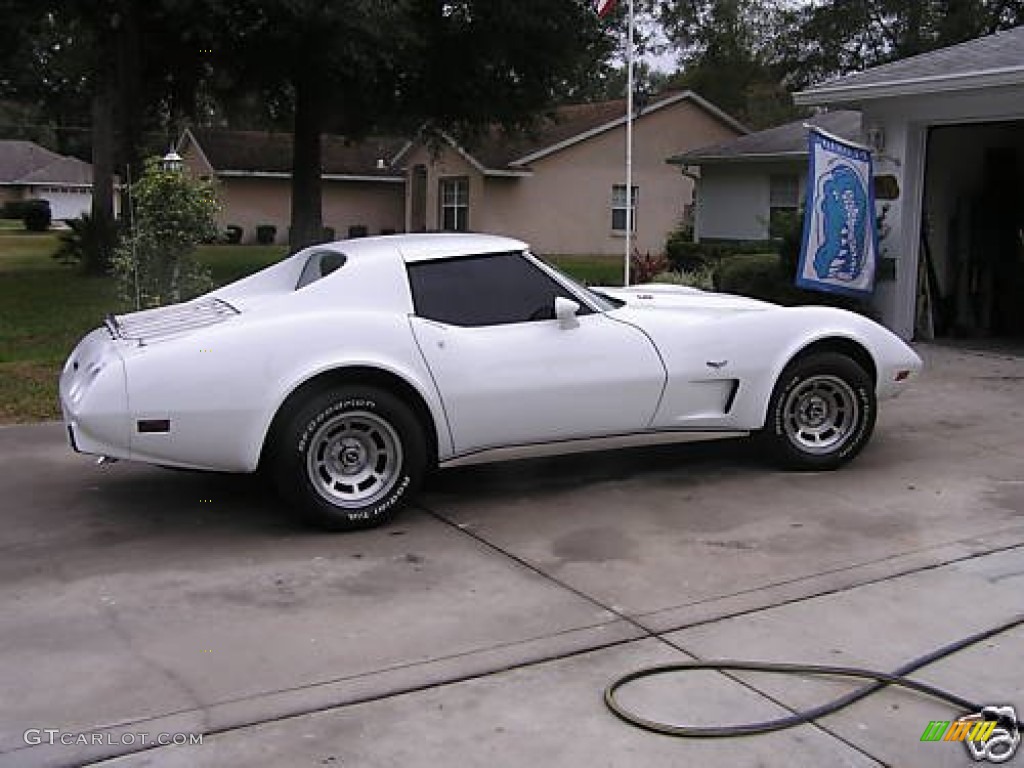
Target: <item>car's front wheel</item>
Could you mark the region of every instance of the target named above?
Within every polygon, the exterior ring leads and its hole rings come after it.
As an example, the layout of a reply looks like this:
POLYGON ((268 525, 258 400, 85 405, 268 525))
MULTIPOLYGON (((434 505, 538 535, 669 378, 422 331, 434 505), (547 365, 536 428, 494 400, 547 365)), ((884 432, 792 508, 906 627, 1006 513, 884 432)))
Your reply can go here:
POLYGON ((849 357, 838 353, 824 352, 796 359, 786 367, 775 385, 769 404, 765 426, 760 435, 762 442, 777 462, 788 468, 802 470, 829 470, 838 468, 856 456, 868 441, 873 431, 876 415, 876 400, 874 384, 862 367, 849 357))
POLYGON ((389 520, 417 490, 426 467, 426 447, 423 430, 411 409, 390 392, 371 387, 352 386, 336 388, 319 393, 300 406, 284 424, 277 447, 274 470, 277 485, 283 496, 310 522, 333 530, 351 530, 377 526, 389 520))

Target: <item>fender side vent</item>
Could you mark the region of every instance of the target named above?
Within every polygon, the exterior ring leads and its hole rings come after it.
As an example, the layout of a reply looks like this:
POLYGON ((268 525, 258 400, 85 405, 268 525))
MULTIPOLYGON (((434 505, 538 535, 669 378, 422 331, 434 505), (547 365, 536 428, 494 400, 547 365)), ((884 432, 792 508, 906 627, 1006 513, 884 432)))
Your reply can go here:
POLYGON ((728 414, 732 410, 739 387, 739 380, 734 378, 724 408, 724 413, 728 414))
POLYGON ((137 433, 170 433, 170 419, 143 419, 137 421, 137 433))

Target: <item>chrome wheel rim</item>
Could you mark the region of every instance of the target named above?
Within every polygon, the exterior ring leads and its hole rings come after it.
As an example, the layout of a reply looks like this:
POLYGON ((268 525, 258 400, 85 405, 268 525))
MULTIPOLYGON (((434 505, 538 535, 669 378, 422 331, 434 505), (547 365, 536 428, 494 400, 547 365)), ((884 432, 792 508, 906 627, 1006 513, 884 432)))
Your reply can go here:
POLYGON ((830 375, 811 376, 802 381, 788 393, 783 404, 783 423, 786 436, 796 446, 804 452, 818 455, 831 453, 844 444, 854 432, 860 417, 860 406, 854 389, 843 379, 830 375))
POLYGON ((403 456, 401 442, 396 431, 388 422, 375 413, 364 411, 350 411, 333 416, 317 429, 310 441, 306 464, 308 479, 319 495, 334 505, 347 508, 359 508, 375 503, 384 497, 394 486, 401 470, 403 456))

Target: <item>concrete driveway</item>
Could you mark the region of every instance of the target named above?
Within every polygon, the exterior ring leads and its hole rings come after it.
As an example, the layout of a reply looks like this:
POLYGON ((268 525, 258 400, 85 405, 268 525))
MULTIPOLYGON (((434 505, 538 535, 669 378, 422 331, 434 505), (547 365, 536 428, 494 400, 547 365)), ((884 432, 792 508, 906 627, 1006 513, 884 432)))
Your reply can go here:
MULTIPOLYGON (((1024 358, 924 346, 927 372, 905 397, 883 405, 874 442, 855 463, 837 474, 786 474, 764 467, 743 443, 658 448, 449 471, 436 478, 417 506, 385 529, 339 536, 311 532, 288 523, 272 494, 252 479, 175 472, 122 463, 102 468, 68 450, 60 424, 0 428, 0 766, 75 765, 104 760, 119 765, 553 766, 602 765, 967 765, 964 745, 919 742, 927 722, 963 714, 907 693, 887 691, 819 722, 768 736, 709 741, 677 740, 640 732, 611 717, 600 700, 603 687, 614 677, 643 664, 722 657, 852 664, 888 670, 935 647, 1021 613, 1024 603, 1024 358), (159 733, 204 734, 202 745, 148 748, 159 733)), ((777 716, 849 689, 843 683, 704 673, 691 679, 650 681, 626 692, 643 714, 680 722, 734 722, 777 716)), ((982 703, 1024 705, 1020 628, 930 667, 918 675, 982 703)))

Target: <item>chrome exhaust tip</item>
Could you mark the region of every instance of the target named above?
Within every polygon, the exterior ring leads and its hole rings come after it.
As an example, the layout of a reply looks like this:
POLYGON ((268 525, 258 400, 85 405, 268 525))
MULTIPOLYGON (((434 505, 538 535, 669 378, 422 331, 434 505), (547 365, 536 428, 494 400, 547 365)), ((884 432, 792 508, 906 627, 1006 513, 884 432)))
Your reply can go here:
POLYGON ((97 466, 116 463, 119 459, 106 456, 101 456, 97 458, 96 463, 97 466))

